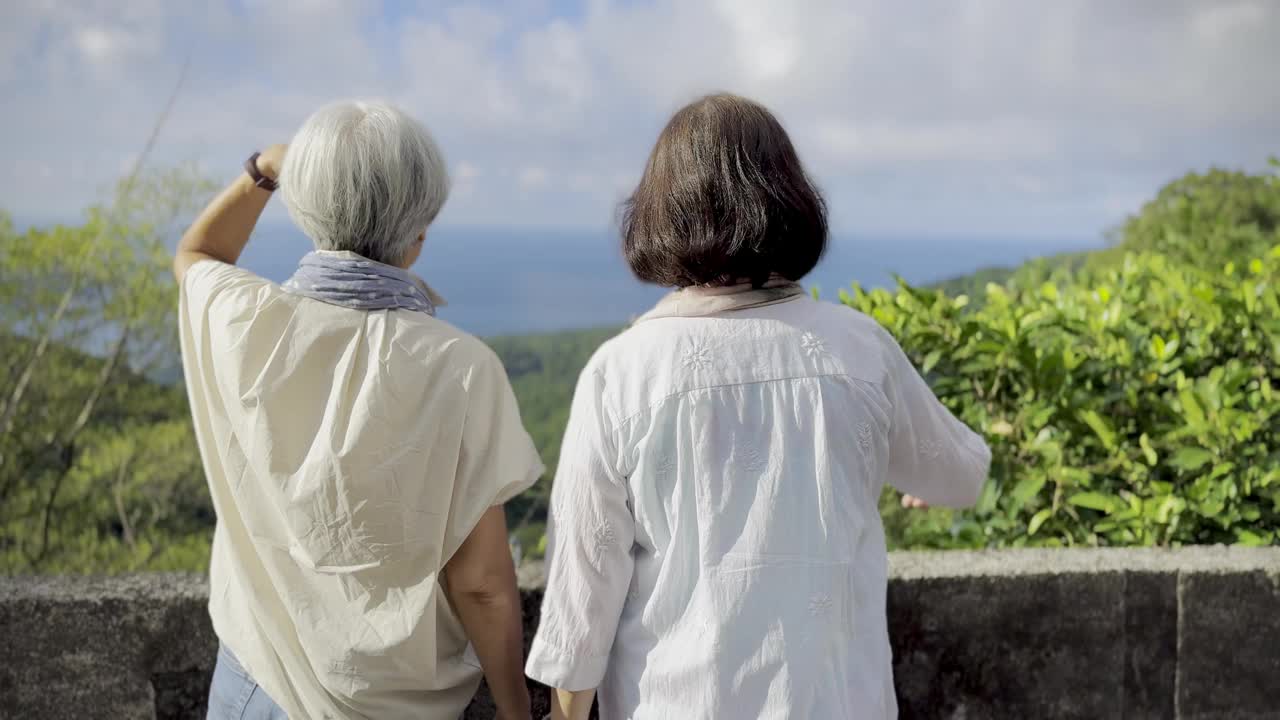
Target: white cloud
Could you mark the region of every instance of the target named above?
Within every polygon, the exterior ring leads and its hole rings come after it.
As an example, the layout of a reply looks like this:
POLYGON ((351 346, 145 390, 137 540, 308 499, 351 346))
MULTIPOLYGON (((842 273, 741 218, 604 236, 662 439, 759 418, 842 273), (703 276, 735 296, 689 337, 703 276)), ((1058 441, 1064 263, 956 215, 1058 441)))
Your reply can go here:
POLYGON ((1270 77, 1280 61, 1280 2, 1247 1, 1130 3, 1084 0, 1047 4, 1005 0, 910 3, 833 0, 588 0, 576 16, 557 17, 543 0, 511 0, 412 8, 392 18, 363 3, 261 1, 204 4, 51 0, 0 8, 0 89, 13 111, 0 120, 0 205, 21 216, 68 216, 118 176, 120 158, 137 152, 186 55, 192 56, 192 73, 156 154, 159 162, 193 158, 222 174, 234 173, 247 150, 284 138, 319 104, 341 97, 385 97, 403 105, 431 127, 454 162, 456 189, 442 219, 455 223, 604 225, 639 174, 650 145, 671 111, 698 94, 723 88, 759 98, 780 115, 831 201, 837 228, 867 232, 1093 234, 1122 215, 1121 200, 1150 195, 1159 183, 1195 166, 1258 164, 1280 148, 1280 86, 1270 77), (29 169, 43 165, 61 169, 45 180, 29 169))
POLYGON ((995 119, 985 124, 957 124, 951 125, 923 122, 914 125, 896 124, 874 124, 858 125, 838 119, 816 125, 814 139, 828 161, 843 161, 853 164, 877 164, 979 161, 1000 155, 1007 159, 1041 159, 1053 156, 1058 150, 1053 137, 1041 129, 1015 119, 995 119))
POLYGON ((545 168, 533 166, 522 168, 519 172, 517 178, 518 185, 525 190, 537 190, 546 186, 549 179, 549 173, 545 168))

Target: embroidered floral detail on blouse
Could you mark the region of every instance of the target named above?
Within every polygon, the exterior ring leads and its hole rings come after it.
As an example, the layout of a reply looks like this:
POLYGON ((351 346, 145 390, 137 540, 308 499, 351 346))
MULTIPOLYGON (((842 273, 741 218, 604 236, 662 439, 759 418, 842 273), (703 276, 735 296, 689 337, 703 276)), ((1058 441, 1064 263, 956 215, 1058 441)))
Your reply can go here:
POLYGON ((934 460, 940 456, 942 449, 941 443, 931 440, 923 440, 920 444, 920 454, 927 459, 934 460))
POLYGON ((665 479, 671 477, 675 470, 675 463, 670 456, 663 456, 656 468, 656 472, 658 476, 665 479))
POLYGON ((805 332, 802 336, 801 341, 801 347, 810 357, 816 359, 826 354, 826 348, 824 342, 815 335, 809 332, 805 332))
POLYGON ((698 346, 685 350, 682 361, 685 368, 691 370, 701 370, 711 366, 711 359, 710 355, 705 348, 698 346))
POLYGON ((820 592, 812 595, 809 602, 809 611, 812 616, 826 615, 829 612, 833 604, 830 596, 825 593, 820 592))
POLYGON ((873 443, 872 432, 870 424, 865 422, 860 422, 856 429, 858 445, 864 453, 870 453, 872 449, 873 443))
POLYGON ((742 468, 748 472, 753 473, 757 473, 764 469, 766 465, 766 461, 758 450, 753 447, 749 447, 743 452, 743 456, 740 462, 742 468))
POLYGON ((615 544, 616 538, 612 527, 608 520, 602 520, 597 526, 593 532, 594 550, 594 562, 598 567, 602 562, 605 552, 615 544))

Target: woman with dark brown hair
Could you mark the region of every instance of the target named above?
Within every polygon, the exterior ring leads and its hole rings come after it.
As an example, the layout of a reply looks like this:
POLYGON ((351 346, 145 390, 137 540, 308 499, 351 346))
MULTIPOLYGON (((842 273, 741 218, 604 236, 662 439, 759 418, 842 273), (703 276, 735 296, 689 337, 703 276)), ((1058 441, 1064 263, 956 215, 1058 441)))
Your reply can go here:
POLYGON ((703 98, 677 112, 660 135, 638 187, 624 207, 623 232, 626 260, 640 279, 676 289, 634 325, 595 353, 579 380, 553 490, 546 598, 526 672, 554 688, 553 717, 585 717, 598 687, 601 718, 888 718, 896 715, 885 613, 887 555, 876 502, 886 482, 926 502, 960 507, 975 502, 991 458, 984 442, 941 405, 890 335, 873 320, 849 308, 814 300, 797 284, 822 258, 827 240, 826 207, 780 124, 769 111, 748 99, 722 94, 703 98))

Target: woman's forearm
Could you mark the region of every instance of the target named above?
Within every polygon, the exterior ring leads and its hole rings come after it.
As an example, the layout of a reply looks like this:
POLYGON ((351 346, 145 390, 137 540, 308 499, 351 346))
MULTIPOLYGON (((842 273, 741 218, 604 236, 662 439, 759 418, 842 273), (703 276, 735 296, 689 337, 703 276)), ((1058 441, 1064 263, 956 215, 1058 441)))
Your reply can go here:
POLYGON ((514 566, 509 548, 504 508, 498 505, 488 509, 445 567, 443 587, 478 657, 497 707, 499 719, 519 718, 526 720, 530 717, 530 702, 523 671, 522 613, 514 566))
MULTIPOLYGON (((188 267, 201 260, 211 259, 232 264, 236 262, 247 243, 251 233, 271 196, 271 192, 256 186, 247 173, 242 173, 234 180, 204 209, 179 241, 174 260, 174 272, 180 283, 188 267)), ((284 146, 273 146, 259 156, 257 167, 264 176, 275 180, 285 152, 284 146)))
POLYGON ((569 691, 558 689, 552 689, 551 698, 552 711, 551 716, 552 720, 587 720, 594 701, 596 690, 569 691))
POLYGON ((513 577, 510 587, 490 593, 456 593, 451 599, 466 633, 473 646, 498 709, 497 719, 504 720, 515 718, 526 720, 530 717, 530 701, 523 671, 522 617, 520 596, 513 577))

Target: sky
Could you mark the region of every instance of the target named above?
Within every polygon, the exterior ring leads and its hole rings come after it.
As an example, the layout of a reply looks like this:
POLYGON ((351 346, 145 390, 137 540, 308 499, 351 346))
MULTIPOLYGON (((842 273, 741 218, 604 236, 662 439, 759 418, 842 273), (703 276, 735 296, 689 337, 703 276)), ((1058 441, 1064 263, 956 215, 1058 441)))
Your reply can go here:
MULTIPOLYGON (((1098 237, 1175 176, 1212 166, 1259 170, 1280 147, 1280 0, 943 0, 908 2, 833 0, 521 0, 414 2, 247 0, 7 0, 0 4, 0 208, 31 222, 73 219, 129 170, 189 57, 190 67, 149 163, 194 162, 213 179, 229 180, 252 149, 287 140, 309 113, 327 102, 348 98, 390 100, 416 116, 436 135, 448 157, 455 187, 439 222, 456 227, 599 229, 610 227, 661 127, 673 111, 701 94, 727 89, 759 100, 777 112, 828 199, 836 232, 893 237, 1017 237, 1032 243, 1098 237)), ((274 203, 267 219, 284 219, 274 203)))

